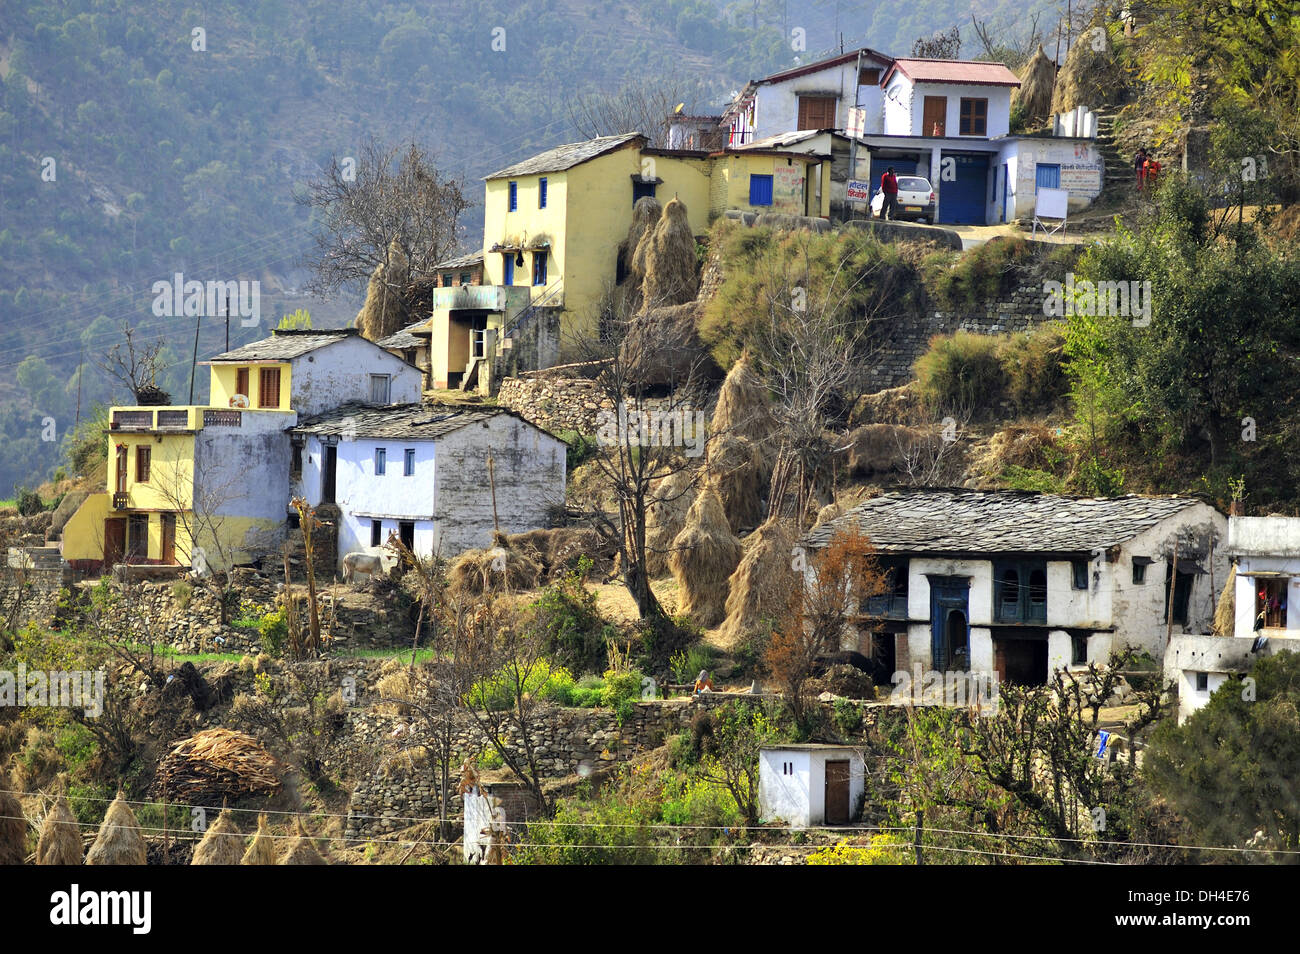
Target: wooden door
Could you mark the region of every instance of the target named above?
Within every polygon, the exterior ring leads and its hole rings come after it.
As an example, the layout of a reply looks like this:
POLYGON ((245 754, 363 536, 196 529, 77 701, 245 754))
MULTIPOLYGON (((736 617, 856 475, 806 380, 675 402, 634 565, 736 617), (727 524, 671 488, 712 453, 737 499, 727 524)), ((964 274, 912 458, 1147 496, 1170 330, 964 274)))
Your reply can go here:
POLYGON ((175 552, 176 517, 171 514, 163 514, 161 518, 161 562, 165 565, 172 565, 176 563, 175 552))
POLYGON ((125 494, 127 481, 127 466, 128 454, 127 449, 124 445, 117 448, 116 455, 116 492, 125 494))
POLYGON ((825 825, 845 825, 850 821, 850 762, 846 760, 828 760, 825 764, 825 825))
POLYGON ((110 518, 105 520, 104 531, 104 568, 109 568, 121 561, 125 552, 126 540, 126 518, 110 518))
POLYGON ((336 487, 337 445, 325 445, 322 449, 323 454, 322 475, 322 503, 335 503, 336 487))
POLYGON ((923 113, 921 135, 926 136, 945 136, 946 120, 947 97, 939 96, 925 96, 923 103, 923 113))

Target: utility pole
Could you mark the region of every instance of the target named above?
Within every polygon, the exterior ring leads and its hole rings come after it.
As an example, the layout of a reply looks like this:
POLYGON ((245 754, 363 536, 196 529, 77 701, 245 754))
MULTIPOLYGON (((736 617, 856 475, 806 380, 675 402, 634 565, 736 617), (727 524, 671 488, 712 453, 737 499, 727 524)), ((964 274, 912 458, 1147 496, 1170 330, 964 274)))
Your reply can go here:
POLYGON ((192 361, 190 387, 188 404, 193 405, 194 390, 196 366, 197 362, 197 351, 199 339, 199 334, 201 326, 201 313, 197 318, 192 361))

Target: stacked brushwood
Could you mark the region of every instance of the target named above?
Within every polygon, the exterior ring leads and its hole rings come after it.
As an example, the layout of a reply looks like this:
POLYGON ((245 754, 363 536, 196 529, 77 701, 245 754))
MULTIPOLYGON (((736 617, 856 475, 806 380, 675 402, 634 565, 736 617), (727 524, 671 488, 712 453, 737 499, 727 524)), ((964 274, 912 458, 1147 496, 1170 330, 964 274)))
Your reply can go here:
POLYGON ((276 793, 281 787, 280 766, 276 759, 251 736, 223 728, 217 728, 202 732, 177 744, 159 763, 153 793, 193 803, 224 797, 233 800, 243 795, 276 793))

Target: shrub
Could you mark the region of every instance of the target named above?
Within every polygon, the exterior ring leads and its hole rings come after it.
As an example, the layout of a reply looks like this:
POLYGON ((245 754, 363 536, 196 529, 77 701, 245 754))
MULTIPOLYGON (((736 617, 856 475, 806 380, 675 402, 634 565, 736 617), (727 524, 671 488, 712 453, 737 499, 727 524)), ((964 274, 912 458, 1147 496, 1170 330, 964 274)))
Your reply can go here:
POLYGON ((642 682, 642 674, 636 670, 610 670, 605 673, 601 704, 614 710, 618 724, 622 726, 635 710, 635 703, 640 697, 642 682))
POLYGON ((604 619, 597 606, 597 595, 585 585, 585 579, 593 564, 590 558, 582 556, 576 569, 568 572, 558 581, 547 587, 533 606, 538 624, 546 636, 547 650, 558 663, 578 672, 600 672, 607 666, 607 641, 615 635, 616 628, 604 619))
POLYGON ((24 488, 18 488, 16 494, 16 506, 19 514, 23 516, 30 516, 40 513, 45 509, 45 505, 39 494, 35 491, 24 488))
POLYGON ((567 429, 556 432, 556 436, 566 444, 566 450, 567 472, 572 474, 575 469, 595 455, 598 446, 595 436, 585 435, 575 430, 567 429))
POLYGON ((952 335, 936 335, 931 339, 929 350, 918 359, 914 367, 919 395, 933 410, 969 414, 977 408, 987 408, 1001 398, 1004 392, 1001 364, 998 359, 998 340, 992 337, 959 330, 952 335))
POLYGON ((1064 367, 1064 336, 1060 327, 1054 324, 1047 324, 1000 339, 997 353, 1004 379, 1006 395, 1018 412, 1042 411, 1056 405, 1067 395, 1069 389, 1064 367))
POLYGON ((911 846, 905 837, 893 834, 872 835, 869 846, 859 846, 842 839, 831 846, 821 848, 809 856, 806 864, 813 865, 896 865, 909 863, 911 846))
MULTIPOLYGON (((547 659, 543 658, 533 663, 522 679, 522 693, 550 700, 560 705, 567 705, 575 685, 572 674, 547 659)), ((512 672, 502 670, 476 683, 467 694, 468 703, 474 707, 498 711, 510 708, 515 703, 514 692, 516 681, 512 672)))
POLYGON ((692 683, 701 670, 708 670, 712 667, 713 653, 712 648, 705 645, 699 645, 674 653, 670 660, 670 668, 675 682, 679 684, 692 683))
POLYGON ((1029 245, 1024 238, 998 236, 983 244, 963 251, 950 268, 933 267, 939 260, 931 259, 931 267, 923 271, 923 278, 931 298, 942 310, 955 311, 977 308, 985 302, 996 300, 1010 285, 1020 267, 1025 267, 1032 256, 1029 245))
POLYGON ((259 621, 257 625, 262 647, 267 654, 274 657, 280 655, 288 636, 288 629, 286 611, 281 607, 264 615, 259 621))

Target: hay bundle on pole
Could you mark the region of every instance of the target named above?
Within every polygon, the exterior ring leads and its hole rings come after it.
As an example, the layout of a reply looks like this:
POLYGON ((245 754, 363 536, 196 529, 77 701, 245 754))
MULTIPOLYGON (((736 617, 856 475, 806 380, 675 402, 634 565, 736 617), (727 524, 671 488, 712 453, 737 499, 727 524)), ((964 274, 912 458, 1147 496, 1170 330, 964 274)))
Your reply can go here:
POLYGON ((792 567, 792 552, 796 538, 792 528, 786 520, 774 516, 765 522, 745 540, 743 557, 729 579, 726 605, 726 618, 719 632, 719 637, 724 646, 733 647, 762 629, 766 621, 780 626, 801 579, 792 567))
POLYGON ((1024 68, 1021 75, 1021 85, 1013 92, 1011 106, 1013 111, 1019 106, 1026 120, 1043 120, 1051 114, 1053 93, 1056 77, 1056 67, 1040 45, 1037 51, 1024 68))
POLYGON ((246 865, 273 865, 277 863, 273 836, 270 831, 266 815, 259 813, 257 832, 239 864, 246 865))
POLYGON ((776 425, 770 409, 768 391, 755 371, 750 357, 745 353, 732 367, 726 376, 720 389, 709 432, 716 435, 731 434, 746 437, 764 449, 776 425))
POLYGON ((228 810, 223 810, 214 824, 210 826, 194 852, 191 865, 239 865, 244 854, 244 837, 233 821, 232 813, 228 810))
POLYGON ((1235 632, 1235 598, 1236 566, 1234 562, 1231 567, 1214 613, 1213 626, 1213 633, 1218 636, 1232 636, 1235 632))
POLYGON ((650 245, 644 257, 644 278, 642 284, 642 307, 684 304, 693 300, 698 290, 696 243, 688 218, 686 206, 679 199, 675 198, 668 202, 652 232, 642 238, 641 245, 650 245))
POLYGON ((223 728, 204 731, 178 743, 159 763, 153 793, 193 804, 203 799, 222 798, 234 799, 246 794, 272 794, 280 789, 279 763, 253 736, 223 728))
POLYGON ((41 828, 36 854, 36 865, 82 865, 85 851, 79 823, 71 810, 65 795, 60 794, 45 818, 41 828))
POLYGON ((651 245, 644 239, 652 233, 662 215, 662 207, 654 197, 644 196, 634 204, 633 217, 627 235, 618 249, 627 270, 625 286, 632 297, 629 302, 631 312, 639 311, 641 290, 645 275, 645 261, 651 245))
POLYGON ((279 859, 278 864, 283 865, 325 865, 329 863, 320 853, 306 833, 300 819, 295 819, 295 836, 289 840, 284 855, 279 859))
POLYGON ((661 577, 670 572, 669 556, 674 540, 684 527, 692 501, 690 491, 694 478, 690 471, 680 470, 660 479, 652 485, 646 513, 646 573, 651 578, 661 577))
POLYGON ((763 454, 752 440, 742 435, 723 433, 709 443, 706 460, 706 469, 710 477, 714 479, 729 523, 734 533, 757 526, 763 518, 762 492, 770 477, 763 454))
POLYGON ((110 805, 95 840, 86 856, 85 864, 102 866, 117 865, 147 865, 147 849, 145 840, 135 815, 120 792, 110 805))
POLYGON ((368 281, 366 298, 355 322, 362 335, 372 342, 393 334, 408 324, 408 314, 404 299, 404 292, 409 280, 409 263, 397 240, 393 239, 389 246, 387 263, 381 262, 375 268, 368 281))
POLYGON ((10 791, 11 786, 7 775, 0 773, 0 865, 21 865, 27 856, 27 824, 19 801, 10 791))
POLYGON ((742 545, 732 531, 715 484, 711 479, 705 483, 688 513, 684 528, 674 540, 670 566, 680 588, 680 611, 689 614, 700 626, 713 627, 725 618, 728 592, 728 579, 740 561, 742 554, 742 545))
MULTIPOLYGON (((1129 81, 1127 72, 1116 54, 1114 45, 1108 41, 1101 44, 1086 41, 1072 43, 1056 79, 1052 97, 1051 112, 1055 114, 1067 112, 1081 105, 1096 111, 1106 106, 1124 102, 1128 93, 1129 81)), ((1103 5, 1099 5, 1086 33, 1106 27, 1103 5)))

